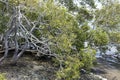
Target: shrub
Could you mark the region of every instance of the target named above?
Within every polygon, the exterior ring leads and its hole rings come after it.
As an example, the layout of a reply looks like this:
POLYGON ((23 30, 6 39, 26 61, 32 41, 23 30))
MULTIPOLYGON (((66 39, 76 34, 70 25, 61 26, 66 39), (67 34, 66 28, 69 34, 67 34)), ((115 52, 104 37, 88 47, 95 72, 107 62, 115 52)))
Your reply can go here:
POLYGON ((5 75, 6 74, 0 74, 0 80, 6 80, 5 75))
POLYGON ((80 68, 83 67, 83 64, 80 60, 78 56, 74 55, 70 56, 69 54, 66 58, 66 60, 64 62, 64 67, 60 70, 57 72, 57 80, 75 80, 80 78, 80 68))
POLYGON ((84 49, 83 49, 78 53, 74 54, 70 54, 64 55, 63 62, 62 66, 63 65, 62 69, 60 69, 57 73, 57 80, 78 80, 80 77, 80 73, 81 75, 80 70, 83 69, 84 69, 88 71, 93 65, 93 63, 95 59, 95 55, 96 51, 92 49, 88 48, 84 49))

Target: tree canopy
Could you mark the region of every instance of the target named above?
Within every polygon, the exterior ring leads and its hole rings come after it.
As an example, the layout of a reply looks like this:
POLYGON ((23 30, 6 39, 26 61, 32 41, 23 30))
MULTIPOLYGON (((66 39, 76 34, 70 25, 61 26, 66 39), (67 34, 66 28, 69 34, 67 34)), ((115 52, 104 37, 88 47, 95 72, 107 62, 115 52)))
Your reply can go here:
POLYGON ((14 49, 14 54, 12 60, 14 62, 16 62, 21 56, 25 51, 29 51, 33 53, 36 53, 37 56, 47 55, 48 56, 53 57, 54 64, 56 64, 60 66, 60 71, 56 72, 58 80, 60 79, 64 80, 79 79, 80 75, 80 69, 84 69, 89 70, 93 65, 93 63, 95 59, 96 49, 95 47, 99 47, 104 46, 108 44, 113 41, 116 42, 120 42, 119 39, 119 22, 120 20, 119 15, 120 11, 119 10, 120 4, 115 2, 115 3, 101 7, 103 8, 99 10, 97 10, 94 0, 40 0, 0 0, 0 36, 1 34, 0 41, 1 50, 0 53, 4 51, 4 56, 0 59, 0 63, 1 62, 6 58, 9 53, 9 50, 14 49), (84 43, 88 41, 88 45, 89 46, 85 47, 84 43), (90 23, 94 23, 93 25, 89 25, 90 23), (93 30, 92 26, 95 26, 93 30))

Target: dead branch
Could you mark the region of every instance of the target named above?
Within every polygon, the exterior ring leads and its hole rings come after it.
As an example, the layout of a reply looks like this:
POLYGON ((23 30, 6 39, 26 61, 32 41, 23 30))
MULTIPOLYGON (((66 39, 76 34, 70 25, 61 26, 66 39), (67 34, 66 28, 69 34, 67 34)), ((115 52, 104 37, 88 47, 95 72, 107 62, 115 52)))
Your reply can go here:
MULTIPOLYGON (((0 47, 2 47, 2 51, 0 51, 0 53, 4 53, 4 55, 1 59, 0 57, 0 62, 2 62, 7 56, 9 51, 12 50, 14 51, 14 54, 12 59, 14 63, 15 62, 16 62, 25 51, 28 51, 33 53, 37 53, 38 56, 42 55, 40 54, 44 55, 53 56, 57 57, 57 55, 52 53, 50 48, 49 43, 48 45, 49 40, 42 40, 38 39, 34 34, 33 36, 33 32, 37 25, 36 22, 29 21, 27 18, 21 11, 22 6, 18 5, 20 6, 13 6, 13 8, 12 8, 14 13, 11 16, 7 26, 9 29, 6 31, 5 36, 4 36, 0 38, 5 40, 2 42, 4 45, 0 47), (30 30, 27 29, 23 23, 23 19, 25 21, 27 26, 30 30), (21 40, 23 39, 23 40, 21 43, 20 40, 21 40)), ((39 23, 38 21, 37 23, 39 23)), ((40 29, 39 30, 40 32, 40 29)))

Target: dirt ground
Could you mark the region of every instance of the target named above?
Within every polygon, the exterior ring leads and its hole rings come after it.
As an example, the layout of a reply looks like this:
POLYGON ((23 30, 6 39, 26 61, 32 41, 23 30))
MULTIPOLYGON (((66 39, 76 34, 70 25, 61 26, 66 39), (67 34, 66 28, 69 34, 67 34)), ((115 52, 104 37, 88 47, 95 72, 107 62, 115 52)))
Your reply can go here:
MULTIPOLYGON (((6 60, 4 60, 4 61, 0 66, 0 73, 4 73, 7 79, 8 80, 55 80, 55 73, 58 69, 55 67, 54 66, 51 60, 51 59, 44 57, 38 59, 37 57, 36 59, 34 55, 30 53, 30 54, 27 53, 22 56, 17 62, 16 65, 13 65, 11 61, 12 54, 11 52, 11 56, 10 54, 6 60)), ((96 67, 94 67, 92 72, 96 75, 100 75, 105 78, 107 78, 107 80, 120 80, 120 64, 111 63, 101 59, 99 59, 97 60, 98 64, 96 67)), ((94 79, 90 79, 92 78, 86 79, 84 77, 79 80, 96 80, 94 79)), ((2 55, 3 54, 0 54, 0 58, 2 55)))
POLYGON ((56 71, 54 66, 52 65, 51 60, 47 59, 44 58, 46 57, 40 58, 42 59, 37 59, 34 57, 33 56, 35 55, 29 54, 24 54, 18 61, 16 65, 13 65, 11 61, 11 56, 8 57, 0 66, 0 73, 4 73, 7 79, 8 80, 54 80, 55 78, 54 73, 55 75, 55 71, 56 71))
POLYGON ((103 59, 99 59, 97 60, 98 64, 94 69, 96 69, 96 70, 95 74, 100 75, 108 80, 120 80, 120 64, 118 63, 116 63, 108 62, 103 59))

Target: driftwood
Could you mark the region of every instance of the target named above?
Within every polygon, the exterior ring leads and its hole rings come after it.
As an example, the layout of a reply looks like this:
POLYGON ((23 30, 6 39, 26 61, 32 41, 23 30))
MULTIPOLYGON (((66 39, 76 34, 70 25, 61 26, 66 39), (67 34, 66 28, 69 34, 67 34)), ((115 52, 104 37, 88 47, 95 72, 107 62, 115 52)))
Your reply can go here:
POLYGON ((38 38, 34 35, 33 34, 34 29, 38 29, 41 30, 40 28, 36 28, 37 24, 40 24, 39 20, 35 22, 29 21, 25 15, 21 12, 21 8, 24 7, 20 5, 16 6, 14 6, 8 5, 10 4, 8 2, 0 0, 0 2, 5 3, 8 9, 8 6, 10 6, 12 11, 14 13, 12 14, 11 15, 9 21, 7 25, 8 29, 6 30, 5 35, 1 37, 2 43, 4 45, 0 46, 2 47, 2 51, 1 49, 0 53, 4 53, 4 55, 1 59, 0 57, 0 62, 1 62, 7 57, 9 49, 10 50, 14 50, 14 54, 12 60, 13 58, 13 62, 16 62, 21 55, 26 51, 31 51, 29 52, 37 53, 39 56, 40 54, 52 56, 58 56, 55 54, 51 53, 51 51, 48 40, 43 40, 38 38), (21 43, 20 40, 23 40, 21 43), (26 24, 23 23, 26 22, 26 24), (27 24, 27 29, 26 27, 27 24))

